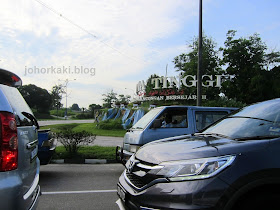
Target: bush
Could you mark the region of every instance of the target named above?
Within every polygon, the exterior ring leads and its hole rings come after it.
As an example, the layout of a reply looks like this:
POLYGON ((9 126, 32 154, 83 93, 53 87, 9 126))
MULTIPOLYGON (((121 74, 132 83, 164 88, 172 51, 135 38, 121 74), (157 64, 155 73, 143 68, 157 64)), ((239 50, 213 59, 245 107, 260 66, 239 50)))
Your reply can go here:
POLYGON ((98 129, 110 130, 115 129, 123 129, 122 122, 122 120, 121 119, 118 119, 114 120, 105 120, 98 123, 98 129))
MULTIPOLYGON (((65 109, 54 110, 50 110, 50 114, 53 115, 60 117, 64 117, 65 115, 66 109, 64 108, 65 109)), ((67 115, 70 116, 75 115, 75 113, 69 109, 67 109, 67 115)))
POLYGON ((226 97, 222 97, 217 100, 213 101, 205 101, 203 104, 203 106, 218 107, 234 107, 241 108, 247 105, 241 102, 239 102, 233 99, 227 99, 226 97))
POLYGON ((90 112, 90 114, 88 113, 86 114, 79 114, 75 116, 75 118, 80 119, 89 119, 93 118, 93 116, 90 112))
POLYGON ((91 143, 95 140, 96 136, 95 134, 92 134, 86 131, 74 132, 74 131, 70 129, 66 129, 59 132, 53 134, 54 138, 55 138, 60 142, 61 142, 64 147, 69 154, 70 157, 73 157, 77 155, 77 152, 80 147, 83 146, 89 145, 91 143))

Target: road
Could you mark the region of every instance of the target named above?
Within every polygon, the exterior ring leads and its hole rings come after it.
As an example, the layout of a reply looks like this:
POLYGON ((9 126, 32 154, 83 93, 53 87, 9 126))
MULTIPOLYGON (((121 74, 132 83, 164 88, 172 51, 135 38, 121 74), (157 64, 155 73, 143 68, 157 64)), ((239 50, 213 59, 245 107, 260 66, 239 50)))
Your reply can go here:
POLYGON ((119 208, 115 203, 118 198, 116 192, 116 187, 119 177, 124 170, 124 166, 120 164, 96 164, 92 165, 82 164, 48 164, 50 165, 41 166, 40 179, 40 183, 42 193, 37 210, 60 210, 64 209, 71 210, 97 210, 108 209, 112 210, 119 208))

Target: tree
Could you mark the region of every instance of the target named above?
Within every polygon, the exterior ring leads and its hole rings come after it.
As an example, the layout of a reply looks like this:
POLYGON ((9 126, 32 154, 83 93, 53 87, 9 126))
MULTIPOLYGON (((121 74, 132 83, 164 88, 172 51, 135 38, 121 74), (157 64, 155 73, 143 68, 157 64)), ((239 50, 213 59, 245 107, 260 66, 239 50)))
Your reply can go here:
POLYGON ((63 85, 59 84, 61 85, 56 85, 52 87, 51 95, 52 99, 52 107, 58 109, 62 107, 62 103, 61 102, 62 98, 62 94, 64 94, 65 93, 63 85))
POLYGON ((102 108, 103 107, 97 104, 90 104, 89 107, 89 109, 91 113, 92 117, 96 118, 97 116, 98 118, 99 114, 98 112, 97 115, 96 115, 95 111, 102 108))
MULTIPOLYGON (((272 77, 274 72, 273 73, 269 71, 269 67, 279 63, 280 53, 278 52, 273 52, 266 55, 267 46, 262 41, 258 34, 253 35, 248 38, 235 38, 236 31, 230 30, 227 34, 227 38, 225 42, 225 47, 220 49, 223 51, 223 58, 221 64, 227 67, 225 70, 227 74, 234 75, 232 79, 223 83, 223 93, 229 98, 236 99, 244 103, 248 104, 269 99, 280 95, 274 93, 270 94, 272 85, 278 77, 272 77)), ((280 82, 278 78, 278 83, 280 82)))
POLYGON ((130 95, 126 95, 126 96, 122 94, 118 95, 117 103, 118 102, 120 104, 128 104, 130 102, 131 96, 130 95))
MULTIPOLYGON (((217 45, 212 38, 208 38, 207 36, 203 36, 202 61, 202 67, 203 71, 200 73, 203 75, 215 75, 222 74, 223 72, 219 64, 220 59, 218 55, 220 51, 217 49, 217 45)), ((191 49, 189 53, 184 53, 174 58, 173 62, 177 71, 181 72, 182 76, 183 77, 187 75, 197 75, 198 57, 198 40, 197 36, 189 46, 190 50, 191 49)), ((219 94, 220 92, 219 88, 210 88, 202 87, 202 94, 206 95, 208 99, 213 100, 219 98, 219 94)), ((182 88, 186 94, 196 94, 196 87, 182 87, 182 88)))
POLYGON ((117 93, 115 93, 112 89, 110 92, 106 94, 103 94, 101 95, 105 98, 102 99, 104 102, 103 106, 107 108, 111 108, 114 101, 115 102, 117 99, 117 93))
POLYGON ((32 84, 28 84, 30 85, 24 85, 18 88, 23 97, 26 101, 29 106, 33 109, 40 113, 48 113, 50 108, 51 108, 52 103, 52 99, 50 94, 49 93, 46 89, 43 89, 32 84))
POLYGON ((79 104, 74 103, 71 107, 71 110, 80 111, 80 109, 78 105, 79 104))

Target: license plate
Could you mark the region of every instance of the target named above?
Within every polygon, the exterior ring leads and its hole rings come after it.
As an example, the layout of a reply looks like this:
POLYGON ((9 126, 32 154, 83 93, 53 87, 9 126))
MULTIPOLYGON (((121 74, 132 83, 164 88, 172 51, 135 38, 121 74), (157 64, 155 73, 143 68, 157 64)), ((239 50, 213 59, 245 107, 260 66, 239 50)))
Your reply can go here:
POLYGON ((38 146, 36 146, 31 152, 31 160, 32 160, 37 156, 38 150, 38 146))
POLYGON ((124 189, 118 185, 117 186, 117 192, 120 198, 124 203, 125 201, 126 193, 124 189))

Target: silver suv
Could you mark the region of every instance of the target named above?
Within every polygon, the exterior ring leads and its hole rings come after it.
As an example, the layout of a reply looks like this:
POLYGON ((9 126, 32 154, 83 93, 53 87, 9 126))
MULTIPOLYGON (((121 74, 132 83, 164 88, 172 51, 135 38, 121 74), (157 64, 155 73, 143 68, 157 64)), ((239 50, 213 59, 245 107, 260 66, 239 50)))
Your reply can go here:
POLYGON ((16 87, 21 86, 22 82, 20 78, 11 72, 1 69, 0 70, 0 203, 1 209, 35 209, 38 203, 38 198, 40 194, 39 177, 39 171, 40 163, 37 156, 38 148, 38 123, 29 107, 19 92, 16 87))

